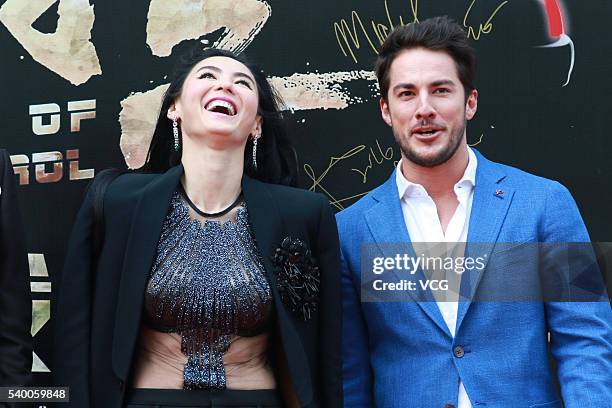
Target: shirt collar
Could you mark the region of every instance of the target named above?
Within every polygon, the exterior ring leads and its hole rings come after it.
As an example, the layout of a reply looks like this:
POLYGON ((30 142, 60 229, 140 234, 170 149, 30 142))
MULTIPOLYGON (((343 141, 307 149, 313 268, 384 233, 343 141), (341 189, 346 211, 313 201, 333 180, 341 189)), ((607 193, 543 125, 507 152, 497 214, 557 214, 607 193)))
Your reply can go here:
MULTIPOLYGON (((400 200, 404 197, 418 197, 429 196, 422 185, 408 181, 404 176, 401 169, 402 160, 400 160, 396 169, 396 182, 400 200)), ((461 179, 455 184, 455 191, 457 191, 457 187, 461 187, 465 191, 471 191, 475 185, 476 179, 477 158, 472 149, 468 145, 468 164, 461 179)))

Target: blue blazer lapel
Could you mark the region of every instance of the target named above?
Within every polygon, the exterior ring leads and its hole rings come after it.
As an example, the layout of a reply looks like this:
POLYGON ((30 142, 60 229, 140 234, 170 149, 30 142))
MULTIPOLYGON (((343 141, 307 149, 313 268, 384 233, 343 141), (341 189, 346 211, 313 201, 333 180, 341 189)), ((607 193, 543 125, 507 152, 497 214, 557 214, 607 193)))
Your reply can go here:
POLYGON ((473 269, 463 275, 461 285, 461 300, 459 304, 456 329, 458 331, 475 294, 483 274, 486 269, 486 263, 498 239, 501 228, 505 219, 514 194, 514 189, 508 185, 503 167, 488 160, 474 149, 478 162, 475 186, 469 225, 465 257, 470 256, 470 243, 474 244, 472 252, 475 252, 474 246, 478 247, 477 253, 473 253, 472 256, 485 256, 485 267, 480 270, 473 269))
POLYGON ((112 362, 116 375, 125 381, 128 374, 132 358, 132 354, 140 325, 144 289, 155 255, 163 223, 166 217, 172 195, 176 191, 180 178, 183 173, 183 165, 177 165, 153 180, 146 188, 141 195, 134 211, 134 217, 129 234, 119 289, 118 300, 112 348, 112 362))
MULTIPOLYGON (((403 216, 395 178, 395 170, 386 182, 373 192, 373 197, 378 203, 368 210, 365 214, 366 222, 375 242, 383 256, 395 258, 397 250, 394 244, 406 244, 402 249, 407 250, 409 257, 416 257, 403 216)), ((413 299, 436 324, 446 333, 450 336, 450 332, 430 291, 417 290, 408 292, 413 299)), ((416 282, 416 288, 420 288, 418 281, 426 278, 420 269, 414 274, 407 273, 396 278, 416 282)))

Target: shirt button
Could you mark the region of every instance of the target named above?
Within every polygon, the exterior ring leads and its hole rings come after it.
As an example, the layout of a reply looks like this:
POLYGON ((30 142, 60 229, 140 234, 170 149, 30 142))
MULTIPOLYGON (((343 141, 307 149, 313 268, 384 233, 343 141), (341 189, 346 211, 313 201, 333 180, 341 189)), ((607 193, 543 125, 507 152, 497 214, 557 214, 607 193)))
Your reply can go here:
POLYGON ((461 358, 464 356, 465 352, 463 347, 461 346, 456 346, 453 350, 454 357, 461 358))

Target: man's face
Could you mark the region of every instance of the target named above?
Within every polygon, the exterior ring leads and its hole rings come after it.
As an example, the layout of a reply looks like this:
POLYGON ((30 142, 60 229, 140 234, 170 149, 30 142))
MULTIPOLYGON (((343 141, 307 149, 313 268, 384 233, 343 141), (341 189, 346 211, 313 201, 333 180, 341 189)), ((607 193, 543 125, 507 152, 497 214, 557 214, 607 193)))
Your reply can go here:
POLYGON ((474 89, 466 100, 463 87, 459 79, 455 63, 451 56, 443 51, 433 51, 422 48, 415 48, 403 51, 392 62, 389 73, 390 84, 386 101, 381 97, 380 106, 383 119, 392 128, 396 140, 400 146, 404 158, 420 166, 433 167, 444 163, 454 156, 459 147, 466 144, 466 123, 476 114, 478 92, 474 89))

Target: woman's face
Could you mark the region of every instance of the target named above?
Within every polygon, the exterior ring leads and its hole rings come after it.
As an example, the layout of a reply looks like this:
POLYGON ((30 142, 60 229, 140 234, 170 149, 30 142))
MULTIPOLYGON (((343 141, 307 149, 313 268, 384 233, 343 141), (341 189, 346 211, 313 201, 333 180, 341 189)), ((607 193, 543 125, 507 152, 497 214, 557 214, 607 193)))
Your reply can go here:
POLYGON ((245 144, 249 135, 260 136, 261 132, 261 117, 257 114, 258 104, 258 93, 255 80, 249 69, 241 63, 229 57, 215 56, 203 60, 194 66, 184 82, 181 95, 169 109, 168 116, 171 120, 175 116, 179 119, 183 135, 192 138, 208 138, 216 147, 222 147, 231 144, 245 144))

